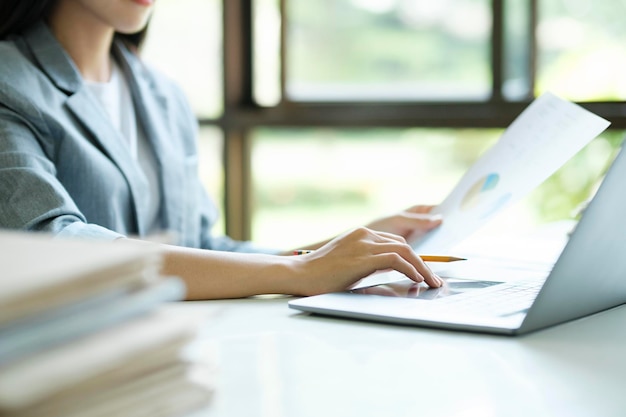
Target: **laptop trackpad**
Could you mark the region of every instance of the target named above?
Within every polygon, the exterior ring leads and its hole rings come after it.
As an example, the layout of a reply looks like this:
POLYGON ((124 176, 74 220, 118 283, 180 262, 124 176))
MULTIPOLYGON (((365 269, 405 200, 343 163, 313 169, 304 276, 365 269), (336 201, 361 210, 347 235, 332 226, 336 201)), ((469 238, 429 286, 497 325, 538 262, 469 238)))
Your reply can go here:
POLYGON ((439 288, 432 288, 423 283, 417 283, 409 279, 405 279, 393 282, 354 289, 349 291, 350 293, 379 295, 386 296, 408 298, 413 298, 427 300, 432 300, 488 287, 502 283, 495 281, 468 280, 448 278, 443 286, 439 288))

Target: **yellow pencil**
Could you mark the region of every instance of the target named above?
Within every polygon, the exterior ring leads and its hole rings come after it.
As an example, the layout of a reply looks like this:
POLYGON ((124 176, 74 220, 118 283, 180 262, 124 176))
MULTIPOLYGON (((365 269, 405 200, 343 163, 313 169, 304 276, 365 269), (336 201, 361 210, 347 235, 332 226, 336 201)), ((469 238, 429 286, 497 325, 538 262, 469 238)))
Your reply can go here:
MULTIPOLYGON (((449 262, 462 261, 467 259, 458 257, 441 255, 420 255, 421 259, 426 262, 449 262)), ((297 250, 293 251, 293 255, 301 255, 308 254, 313 252, 313 250, 297 250)))
POLYGON ((466 260, 466 258, 454 257, 455 256, 434 255, 420 255, 420 257, 423 261, 428 262, 450 262, 461 261, 466 260))

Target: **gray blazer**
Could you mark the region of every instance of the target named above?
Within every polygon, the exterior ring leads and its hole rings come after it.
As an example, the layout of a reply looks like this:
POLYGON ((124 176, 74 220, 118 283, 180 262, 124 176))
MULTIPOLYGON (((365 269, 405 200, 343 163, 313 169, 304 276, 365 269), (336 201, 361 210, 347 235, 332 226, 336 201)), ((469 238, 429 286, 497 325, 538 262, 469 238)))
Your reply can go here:
MULTIPOLYGON (((145 236, 148 225, 146 199, 141 197, 148 192, 148 183, 143 173, 126 148, 101 107, 85 86, 79 73, 72 61, 44 23, 38 23, 22 35, 0 42, 0 228, 50 232, 62 236, 78 236, 111 239, 129 235, 145 236)), ((163 230, 174 232, 180 245, 218 250, 241 251, 264 251, 247 242, 238 242, 225 237, 213 237, 210 232, 218 214, 215 206, 205 193, 197 175, 198 158, 196 145, 197 122, 183 94, 171 81, 147 67, 119 41, 114 42, 113 53, 129 81, 139 122, 155 151, 161 185, 161 223, 163 230)))

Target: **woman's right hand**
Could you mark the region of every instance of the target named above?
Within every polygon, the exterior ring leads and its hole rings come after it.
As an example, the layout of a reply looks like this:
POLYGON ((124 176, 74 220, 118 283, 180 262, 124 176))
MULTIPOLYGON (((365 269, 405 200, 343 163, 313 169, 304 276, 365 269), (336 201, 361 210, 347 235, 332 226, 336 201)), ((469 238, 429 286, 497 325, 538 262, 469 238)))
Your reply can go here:
POLYGON ((432 287, 440 287, 443 281, 435 274, 430 269, 412 249, 403 237, 390 233, 373 231, 365 227, 361 227, 339 236, 309 254, 292 257, 295 274, 293 294, 302 295, 312 295, 345 290, 374 272, 392 269, 402 273, 415 282, 425 282, 432 287))

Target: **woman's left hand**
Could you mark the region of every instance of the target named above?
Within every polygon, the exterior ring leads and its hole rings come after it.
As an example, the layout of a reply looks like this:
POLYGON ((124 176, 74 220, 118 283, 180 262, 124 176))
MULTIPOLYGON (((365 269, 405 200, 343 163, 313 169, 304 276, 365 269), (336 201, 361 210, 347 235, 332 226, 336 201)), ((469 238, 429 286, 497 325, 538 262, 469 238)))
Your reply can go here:
POLYGON ((403 237, 409 242, 415 241, 431 230, 442 224, 442 217, 439 215, 431 215, 430 213, 435 206, 429 205, 417 205, 409 208, 396 214, 375 220, 367 225, 369 229, 396 234, 403 237))

